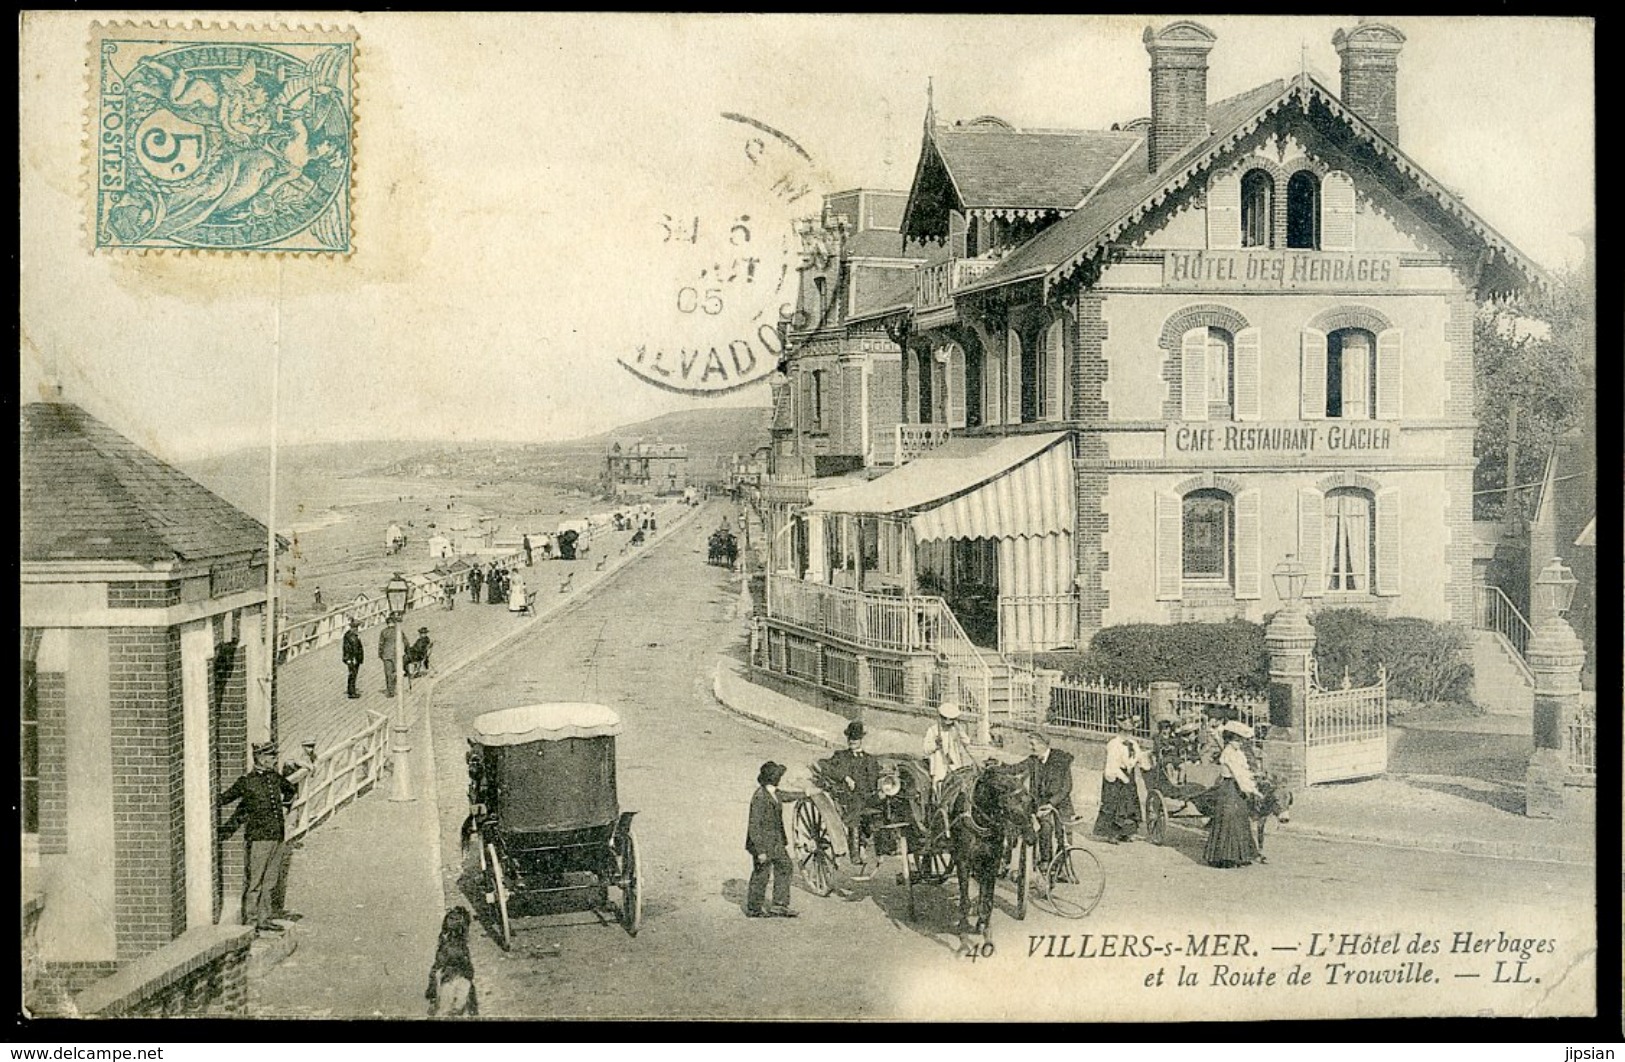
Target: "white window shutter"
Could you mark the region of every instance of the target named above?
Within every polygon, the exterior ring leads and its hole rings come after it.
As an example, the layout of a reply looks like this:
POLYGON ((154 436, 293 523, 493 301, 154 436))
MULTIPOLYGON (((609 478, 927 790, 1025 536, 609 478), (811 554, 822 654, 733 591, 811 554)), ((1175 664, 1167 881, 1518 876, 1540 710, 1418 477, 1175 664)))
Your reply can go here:
POLYGON ((1242 240, 1241 219, 1241 175, 1232 173, 1215 177, 1208 184, 1206 202, 1208 245, 1210 249, 1240 249, 1242 240))
POLYGON ((1236 496, 1235 593, 1237 598, 1243 600, 1258 600, 1261 596, 1262 569, 1261 558, 1261 498, 1258 489, 1244 490, 1236 496))
POLYGON ((1020 334, 1013 329, 1009 329, 1006 338, 1006 400, 1004 424, 1021 424, 1022 396, 1022 377, 1021 366, 1022 346, 1020 334))
POLYGON ((1170 492, 1157 492, 1155 496, 1154 546, 1155 558, 1155 596, 1157 600, 1179 600, 1182 592, 1182 524, 1183 510, 1180 497, 1170 492))
POLYGON ((1233 387, 1235 398, 1234 418, 1239 421, 1255 421, 1261 418, 1261 341, 1259 329, 1250 327, 1238 331, 1234 337, 1234 374, 1233 387))
POLYGON ((1326 561, 1322 544, 1324 521, 1324 495, 1318 490, 1311 488, 1301 488, 1299 492, 1298 535, 1298 560, 1309 574, 1305 588, 1305 597, 1318 597, 1323 595, 1326 577, 1326 561))
POLYGON ((1354 182, 1346 172, 1333 171, 1324 178, 1322 185, 1321 249, 1328 251, 1351 251, 1355 249, 1355 231, 1356 197, 1354 182))
POLYGON ((813 372, 804 370, 801 374, 801 404, 802 418, 797 422, 803 430, 809 430, 815 428, 812 398, 813 372))
POLYGON ((1377 336, 1376 369, 1377 404, 1376 417, 1382 420, 1397 420, 1402 416, 1403 352, 1403 329, 1394 328, 1383 331, 1377 336))
POLYGON ((1327 360, 1327 336, 1325 332, 1305 328, 1301 334, 1301 372, 1300 419, 1324 419, 1326 414, 1327 392, 1326 382, 1327 360))
POLYGON ((1066 359, 1065 355, 1064 328, 1062 322, 1056 321, 1046 330, 1043 349, 1044 369, 1046 376, 1045 403, 1041 415, 1046 421, 1057 421, 1065 418, 1063 398, 1066 359))
POLYGON ((983 360, 983 409, 982 424, 987 425, 998 425, 1003 423, 1002 400, 1002 388, 1003 358, 985 350, 983 360))
POLYGON ((1204 326, 1187 330, 1182 337, 1181 351, 1182 419, 1189 421, 1202 421, 1208 419, 1208 405, 1206 361, 1208 338, 1208 329, 1204 326))
POLYGON ((964 428, 966 424, 966 371, 965 352, 959 344, 953 343, 947 346, 948 358, 946 375, 947 398, 946 405, 948 427, 953 428, 964 428))
POLYGON ((1395 596, 1401 593, 1401 533, 1399 488, 1378 489, 1375 496, 1376 518, 1376 593, 1380 596, 1395 596))

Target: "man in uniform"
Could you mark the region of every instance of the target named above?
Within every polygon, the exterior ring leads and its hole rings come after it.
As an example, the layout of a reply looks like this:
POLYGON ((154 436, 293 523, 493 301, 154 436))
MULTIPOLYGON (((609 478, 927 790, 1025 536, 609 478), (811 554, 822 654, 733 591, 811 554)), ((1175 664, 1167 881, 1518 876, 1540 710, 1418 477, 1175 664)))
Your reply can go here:
POLYGON ((746 914, 750 917, 797 917, 800 913, 789 908, 791 881, 793 871, 777 788, 787 768, 769 760, 760 767, 758 778, 758 788, 751 798, 746 845, 753 862, 747 893, 746 914), (772 906, 764 906, 770 876, 773 884, 772 906))
POLYGON ((361 696, 357 689, 357 676, 364 659, 364 649, 359 633, 359 622, 354 618, 350 618, 342 645, 342 659, 348 671, 347 698, 356 699, 361 696))
POLYGON ((248 850, 243 899, 243 924, 252 925, 262 932, 276 932, 281 928, 273 921, 273 906, 285 860, 285 812, 298 788, 277 769, 278 754, 275 744, 255 745, 253 751, 254 769, 237 780, 218 800, 221 807, 236 801, 239 805, 221 831, 227 835, 242 824, 248 850))

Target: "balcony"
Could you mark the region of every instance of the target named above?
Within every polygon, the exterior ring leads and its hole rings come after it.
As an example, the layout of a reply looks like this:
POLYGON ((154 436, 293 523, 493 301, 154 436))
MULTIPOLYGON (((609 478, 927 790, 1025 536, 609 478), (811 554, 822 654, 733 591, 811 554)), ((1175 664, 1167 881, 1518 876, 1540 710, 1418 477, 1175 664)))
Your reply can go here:
POLYGON ((938 423, 898 423, 895 430, 895 448, 893 454, 894 463, 900 466, 942 445, 951 436, 951 430, 947 425, 938 423))
POLYGON ((999 263, 997 259, 955 259, 932 266, 919 269, 916 274, 916 291, 915 310, 925 310, 946 306, 951 303, 953 294, 988 272, 999 263))

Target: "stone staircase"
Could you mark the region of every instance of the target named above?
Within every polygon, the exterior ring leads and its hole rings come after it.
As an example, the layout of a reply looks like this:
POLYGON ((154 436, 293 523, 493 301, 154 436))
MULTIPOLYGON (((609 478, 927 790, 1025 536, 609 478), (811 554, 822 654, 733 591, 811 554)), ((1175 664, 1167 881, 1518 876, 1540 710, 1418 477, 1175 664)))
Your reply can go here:
POLYGON ((1473 633, 1474 701, 1491 714, 1531 717, 1533 709, 1533 684, 1527 668, 1504 637, 1493 631, 1476 629, 1473 633))

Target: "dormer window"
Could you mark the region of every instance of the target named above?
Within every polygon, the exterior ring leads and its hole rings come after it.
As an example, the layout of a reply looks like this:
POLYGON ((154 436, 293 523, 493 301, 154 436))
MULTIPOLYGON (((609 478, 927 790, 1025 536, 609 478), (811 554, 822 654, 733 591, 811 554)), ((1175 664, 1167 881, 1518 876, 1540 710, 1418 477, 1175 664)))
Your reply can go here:
POLYGON ((1301 170, 1291 176, 1288 183, 1287 200, 1287 247, 1294 249, 1318 249, 1320 242, 1320 181, 1314 173, 1308 170, 1301 170))
POLYGON ((1241 212, 1242 246, 1264 248, 1271 246, 1274 192, 1274 179, 1266 171, 1255 169, 1246 173, 1241 182, 1241 212))

